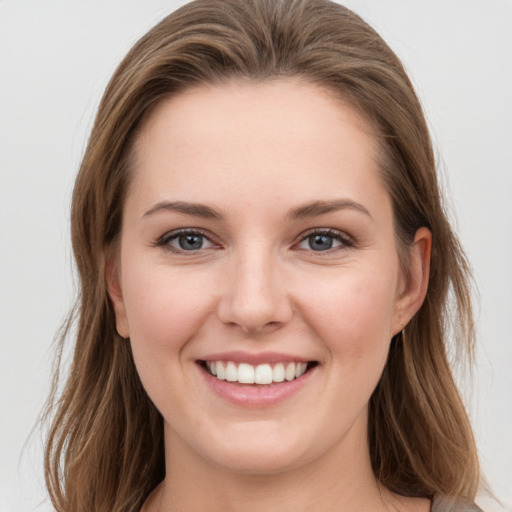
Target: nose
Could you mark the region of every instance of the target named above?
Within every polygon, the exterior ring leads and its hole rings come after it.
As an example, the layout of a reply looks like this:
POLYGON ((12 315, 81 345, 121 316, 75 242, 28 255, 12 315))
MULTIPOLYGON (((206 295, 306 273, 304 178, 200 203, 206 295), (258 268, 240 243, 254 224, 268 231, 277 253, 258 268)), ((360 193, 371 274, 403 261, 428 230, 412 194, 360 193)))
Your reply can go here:
POLYGON ((235 326, 250 334, 259 334, 272 332, 289 322, 293 314, 291 302, 287 292, 285 279, 280 270, 280 266, 271 255, 262 254, 255 251, 246 251, 237 255, 234 261, 229 261, 229 269, 226 271, 222 297, 219 303, 218 310, 219 319, 226 325, 235 326))

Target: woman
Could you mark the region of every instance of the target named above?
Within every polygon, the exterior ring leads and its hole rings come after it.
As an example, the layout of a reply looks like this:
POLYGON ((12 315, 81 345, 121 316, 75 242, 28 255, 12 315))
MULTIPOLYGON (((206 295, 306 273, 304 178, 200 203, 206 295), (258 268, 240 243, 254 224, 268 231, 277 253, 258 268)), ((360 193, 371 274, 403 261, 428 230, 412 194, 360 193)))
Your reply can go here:
POLYGON ((50 432, 46 462, 47 485, 58 511, 285 510, 472 510, 478 481, 478 463, 471 428, 447 361, 448 292, 454 292, 458 350, 471 354, 473 335, 466 260, 442 210, 429 135, 417 97, 398 59, 370 27, 347 9, 324 0, 194 1, 163 20, 136 44, 118 68, 104 95, 75 186, 72 214, 72 241, 81 283, 77 338, 73 364, 50 432))

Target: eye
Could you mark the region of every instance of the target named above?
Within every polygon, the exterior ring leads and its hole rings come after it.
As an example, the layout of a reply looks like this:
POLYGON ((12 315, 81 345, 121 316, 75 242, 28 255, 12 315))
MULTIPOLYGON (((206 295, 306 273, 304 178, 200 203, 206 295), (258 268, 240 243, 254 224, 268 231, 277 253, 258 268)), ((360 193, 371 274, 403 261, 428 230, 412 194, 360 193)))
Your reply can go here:
POLYGON ((308 250, 319 252, 327 251, 343 247, 351 247, 353 244, 349 238, 338 231, 330 230, 316 230, 306 235, 297 246, 299 249, 308 250))
POLYGON ((157 245, 165 248, 173 252, 193 252, 211 248, 216 246, 208 237, 199 231, 191 230, 181 230, 177 232, 172 232, 165 235, 157 242, 157 245))

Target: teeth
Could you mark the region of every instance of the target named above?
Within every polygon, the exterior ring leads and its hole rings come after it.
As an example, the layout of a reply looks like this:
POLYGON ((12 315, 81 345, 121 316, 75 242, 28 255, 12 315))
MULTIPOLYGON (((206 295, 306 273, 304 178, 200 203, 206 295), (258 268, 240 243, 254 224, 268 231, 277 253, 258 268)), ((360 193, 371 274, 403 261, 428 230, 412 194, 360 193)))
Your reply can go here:
POLYGON ((226 380, 230 382, 234 382, 238 380, 238 371, 236 365, 232 362, 228 362, 226 368, 226 373, 225 371, 226 376, 226 380))
POLYGON ((268 364, 263 364, 257 366, 255 370, 255 380, 254 378, 256 384, 271 384, 273 379, 273 374, 271 366, 268 364))
POLYGON ((283 382, 285 379, 285 372, 284 365, 283 363, 279 363, 274 366, 272 373, 272 378, 273 382, 283 382))
POLYGON ((225 367, 221 364, 223 363, 217 363, 213 362, 212 365, 215 366, 216 371, 211 373, 214 373, 219 380, 226 380, 226 378, 225 367))
POLYGON ((216 364, 213 362, 209 361, 206 363, 209 370, 212 375, 216 375, 216 364))
POLYGON ((296 365, 293 363, 289 363, 286 367, 285 373, 285 377, 287 381, 291 381, 292 380, 295 378, 295 371, 296 365))
POLYGON ((284 382, 284 380, 291 381, 302 376, 305 372, 308 364, 304 362, 277 363, 273 367, 269 364, 261 364, 256 366, 246 363, 241 363, 237 365, 231 361, 226 362, 218 361, 209 361, 205 364, 211 374, 220 380, 226 380, 230 382, 238 382, 242 384, 267 384, 284 382))
POLYGON ((251 384, 255 383, 255 370, 253 366, 249 364, 241 363, 238 367, 238 382, 246 384, 251 384))
POLYGON ((296 365, 295 372, 295 378, 297 378, 299 377, 305 372, 307 364, 305 363, 299 363, 296 365))

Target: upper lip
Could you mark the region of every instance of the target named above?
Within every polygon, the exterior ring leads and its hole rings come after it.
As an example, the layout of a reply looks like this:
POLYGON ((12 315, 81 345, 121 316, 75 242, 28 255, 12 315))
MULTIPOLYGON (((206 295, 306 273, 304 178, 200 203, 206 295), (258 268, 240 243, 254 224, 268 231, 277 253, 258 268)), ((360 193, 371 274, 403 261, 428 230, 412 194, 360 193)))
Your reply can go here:
POLYGON ((231 361, 237 363, 246 363, 254 365, 267 363, 290 362, 309 362, 314 360, 312 359, 299 356, 276 352, 267 352, 251 353, 243 351, 228 351, 230 352, 215 353, 199 358, 203 361, 231 361))

